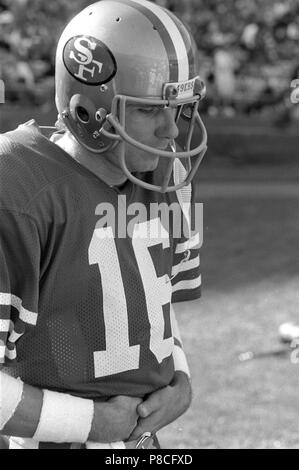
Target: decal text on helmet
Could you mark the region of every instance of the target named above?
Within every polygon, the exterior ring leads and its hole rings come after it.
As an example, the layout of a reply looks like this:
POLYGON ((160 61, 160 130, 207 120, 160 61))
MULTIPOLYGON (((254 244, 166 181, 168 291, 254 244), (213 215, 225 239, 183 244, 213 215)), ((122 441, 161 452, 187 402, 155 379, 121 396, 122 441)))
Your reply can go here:
POLYGON ((192 79, 187 81, 179 82, 174 82, 166 83, 164 86, 163 92, 163 96, 166 96, 168 87, 172 87, 175 88, 177 92, 175 98, 177 99, 188 98, 193 96, 196 77, 192 79))

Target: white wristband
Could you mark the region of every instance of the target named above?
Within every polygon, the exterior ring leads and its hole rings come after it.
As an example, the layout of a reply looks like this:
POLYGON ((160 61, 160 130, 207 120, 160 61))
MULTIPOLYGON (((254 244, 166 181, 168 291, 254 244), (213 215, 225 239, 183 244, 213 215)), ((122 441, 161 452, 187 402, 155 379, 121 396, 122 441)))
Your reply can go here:
POLYGON ((123 441, 119 441, 110 443, 100 443, 88 441, 86 443, 86 449, 126 449, 125 443, 123 441))
POLYGON ((43 403, 39 423, 33 438, 38 441, 62 443, 69 442, 74 442, 85 443, 88 439, 92 423, 94 412, 94 404, 92 400, 71 396, 71 395, 44 390, 43 403))
POLYGON ((7 375, 6 373, 0 372, 0 430, 2 430, 6 424, 14 414, 22 398, 23 390, 24 383, 20 379, 16 379, 7 375))
POLYGON ((190 379, 190 372, 185 354, 182 348, 176 345, 174 346, 173 355, 174 365, 175 371, 181 371, 187 374, 187 375, 190 379))

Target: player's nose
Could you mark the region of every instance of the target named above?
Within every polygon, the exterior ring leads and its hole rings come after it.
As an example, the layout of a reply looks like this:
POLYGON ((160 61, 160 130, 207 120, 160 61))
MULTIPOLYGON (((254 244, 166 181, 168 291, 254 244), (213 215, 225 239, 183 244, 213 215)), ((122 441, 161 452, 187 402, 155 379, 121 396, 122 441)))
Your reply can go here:
POLYGON ((179 131, 176 122, 175 118, 176 114, 175 110, 170 108, 164 108, 162 111, 161 115, 161 119, 158 126, 156 133, 157 137, 162 137, 171 140, 175 139, 178 137, 179 131))

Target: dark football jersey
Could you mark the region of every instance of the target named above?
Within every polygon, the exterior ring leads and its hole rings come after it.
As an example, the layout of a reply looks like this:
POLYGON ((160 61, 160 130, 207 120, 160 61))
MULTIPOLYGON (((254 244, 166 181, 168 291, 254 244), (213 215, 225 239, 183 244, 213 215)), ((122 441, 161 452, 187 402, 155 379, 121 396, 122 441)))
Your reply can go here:
MULTIPOLYGON (((199 250, 199 234, 174 236, 174 226, 186 223, 185 218, 169 224, 152 208, 161 203, 172 204, 182 197, 176 193, 160 194, 134 185, 129 181, 120 188, 111 188, 90 171, 78 163, 57 145, 42 135, 37 125, 30 122, 0 137, 0 360, 4 371, 31 385, 94 399, 102 399, 121 394, 141 397, 170 383, 174 374, 173 345, 181 345, 170 303, 198 298, 200 294, 199 250)), ((144 175, 145 180, 155 179, 154 173, 144 175)))

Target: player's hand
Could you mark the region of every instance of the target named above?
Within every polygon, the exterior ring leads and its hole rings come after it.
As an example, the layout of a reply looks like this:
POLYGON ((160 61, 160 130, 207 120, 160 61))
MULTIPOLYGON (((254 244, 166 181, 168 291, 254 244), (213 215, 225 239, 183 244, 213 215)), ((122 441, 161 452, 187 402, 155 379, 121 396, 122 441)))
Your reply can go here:
POLYGON ((142 402, 141 398, 130 397, 121 395, 112 398, 104 402, 94 402, 94 416, 88 440, 103 443, 127 440, 130 435, 137 424, 138 417, 137 406, 142 402))
POLYGON ((156 432, 163 427, 175 420, 187 410, 190 405, 192 397, 192 392, 190 380, 184 372, 176 372, 174 379, 171 384, 149 395, 137 408, 140 417, 138 421, 138 424, 131 435, 129 440, 133 440, 137 439, 145 432, 156 432))

